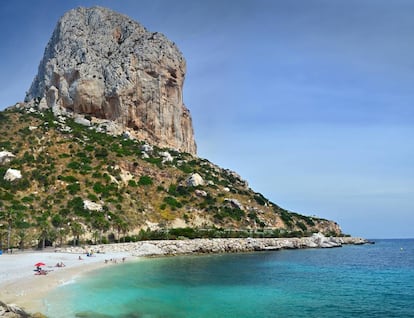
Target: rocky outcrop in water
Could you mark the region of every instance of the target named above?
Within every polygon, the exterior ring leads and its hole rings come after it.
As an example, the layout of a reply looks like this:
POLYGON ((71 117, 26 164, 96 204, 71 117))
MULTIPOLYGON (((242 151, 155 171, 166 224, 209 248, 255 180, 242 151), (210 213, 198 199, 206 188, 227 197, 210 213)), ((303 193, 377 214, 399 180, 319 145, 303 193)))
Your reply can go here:
POLYGON ((194 139, 191 116, 182 99, 183 84, 186 68, 185 60, 176 45, 160 33, 147 31, 143 26, 123 15, 101 7, 77 8, 66 13, 59 21, 47 46, 37 74, 26 96, 26 102, 37 100, 42 108, 52 108, 55 114, 63 113, 82 114, 113 121, 129 128, 134 137, 160 146, 173 148, 196 155, 196 145, 194 139))

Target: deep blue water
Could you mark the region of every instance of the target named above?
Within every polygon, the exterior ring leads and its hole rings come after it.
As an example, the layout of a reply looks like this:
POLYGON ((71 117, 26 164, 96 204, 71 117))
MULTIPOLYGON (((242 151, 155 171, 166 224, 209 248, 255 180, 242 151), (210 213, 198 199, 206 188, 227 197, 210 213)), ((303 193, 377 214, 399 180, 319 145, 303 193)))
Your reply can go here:
POLYGON ((248 318, 261 317, 414 317, 414 240, 377 240, 375 245, 352 246, 330 249, 289 250, 240 254, 174 257, 145 260, 115 265, 89 274, 80 280, 57 289, 45 299, 50 317, 134 317, 168 318, 189 317, 193 318, 232 317, 248 318))

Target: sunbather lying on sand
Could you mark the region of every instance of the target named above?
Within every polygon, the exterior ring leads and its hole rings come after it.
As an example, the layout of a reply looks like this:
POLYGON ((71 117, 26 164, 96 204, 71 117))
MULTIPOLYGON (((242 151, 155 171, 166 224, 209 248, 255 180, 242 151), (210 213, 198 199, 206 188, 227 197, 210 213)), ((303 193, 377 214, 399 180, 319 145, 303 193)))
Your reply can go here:
POLYGON ((36 275, 47 275, 47 271, 43 270, 38 270, 40 271, 36 271, 35 274, 36 275))

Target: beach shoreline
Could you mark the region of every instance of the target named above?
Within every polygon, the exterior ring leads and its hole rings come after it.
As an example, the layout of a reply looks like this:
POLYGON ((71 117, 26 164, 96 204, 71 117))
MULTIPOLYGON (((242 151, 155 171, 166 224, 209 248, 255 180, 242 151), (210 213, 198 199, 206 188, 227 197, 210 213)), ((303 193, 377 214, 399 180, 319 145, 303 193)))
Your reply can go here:
POLYGON ((4 254, 0 256, 0 264, 1 268, 0 277, 0 300, 5 303, 15 305, 30 313, 34 313, 38 312, 43 313, 47 311, 43 302, 44 297, 55 288, 71 282, 79 278, 83 275, 90 271, 99 269, 114 263, 104 260, 116 260, 121 263, 122 259, 128 257, 127 253, 118 253, 98 254, 88 258, 85 254, 73 253, 33 251, 26 251, 10 254, 4 254), (48 273, 45 275, 37 275, 34 264, 41 262, 47 264, 40 267, 48 273), (56 264, 63 261, 64 267, 57 267, 56 264))
POLYGON ((361 238, 344 237, 340 238, 327 238, 321 235, 315 235, 311 237, 299 238, 253 238, 206 239, 155 241, 146 241, 131 243, 123 243, 49 249, 45 251, 27 251, 0 255, 0 300, 5 303, 15 305, 31 313, 46 313, 47 309, 43 301, 44 297, 58 287, 71 282, 94 270, 98 270, 107 266, 116 266, 116 263, 122 263, 122 259, 126 259, 127 262, 136 261, 141 257, 158 256, 207 254, 212 253, 227 253, 261 251, 287 249, 340 247, 344 244, 364 244, 369 242, 361 238), (48 271, 47 275, 35 275, 35 263, 42 262, 47 264, 41 268, 48 271), (65 267, 56 267, 56 263, 64 262, 65 267), (86 256, 93 250, 92 256, 86 256))

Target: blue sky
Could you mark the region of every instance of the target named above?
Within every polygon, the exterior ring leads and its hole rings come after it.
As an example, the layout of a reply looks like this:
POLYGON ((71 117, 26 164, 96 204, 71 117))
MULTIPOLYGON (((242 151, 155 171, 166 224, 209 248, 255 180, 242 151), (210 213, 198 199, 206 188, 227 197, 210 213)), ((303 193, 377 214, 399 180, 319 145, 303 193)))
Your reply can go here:
POLYGON ((192 115, 199 155, 223 167, 237 171, 253 188, 284 208, 308 215, 315 215, 337 221, 346 233, 371 238, 414 237, 414 4, 411 0, 252 0, 227 1, 169 0, 56 1, 48 0, 30 1, 0 1, 0 26, 3 33, 0 54, 0 109, 22 100, 35 75, 46 44, 58 20, 67 10, 79 6, 101 5, 128 15, 152 31, 162 32, 179 46, 187 61, 187 74, 184 89, 184 100, 192 115))

